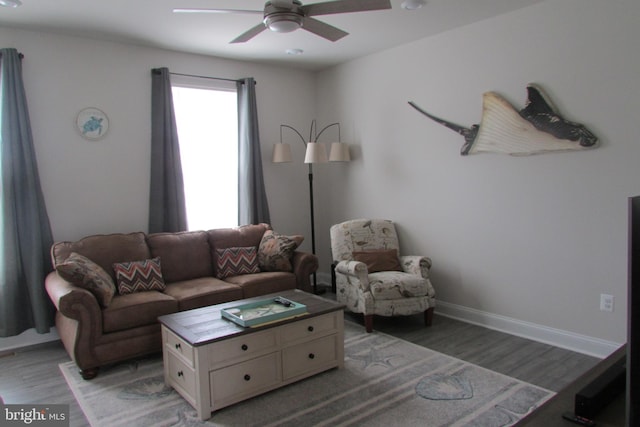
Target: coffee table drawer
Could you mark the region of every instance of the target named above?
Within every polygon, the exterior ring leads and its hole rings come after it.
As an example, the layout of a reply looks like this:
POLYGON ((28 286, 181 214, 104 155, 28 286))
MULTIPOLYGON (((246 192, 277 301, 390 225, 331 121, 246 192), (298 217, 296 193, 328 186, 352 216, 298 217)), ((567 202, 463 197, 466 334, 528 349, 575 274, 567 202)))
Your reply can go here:
POLYGON ((281 382, 281 378, 279 366, 279 353, 275 352, 251 360, 210 372, 211 404, 214 410, 220 407, 252 396, 274 387, 281 382))
POLYGON ((236 363, 239 358, 249 358, 268 351, 277 348, 277 338, 275 330, 271 329, 265 331, 253 333, 226 340, 222 342, 213 344, 209 349, 210 361, 212 367, 224 362, 232 363, 236 363))
POLYGON ((312 339, 323 335, 329 331, 333 331, 337 329, 337 315, 333 313, 328 314, 301 320, 283 327, 281 336, 284 344, 301 339, 312 339))
POLYGON ((333 364, 337 365, 337 339, 335 335, 331 335, 326 337, 286 348, 282 350, 283 372, 283 379, 286 380, 303 374, 307 374, 320 369, 324 369, 333 364))
POLYGON ((190 397, 192 402, 195 400, 195 382, 195 371, 186 364, 177 356, 169 351, 168 356, 168 369, 170 380, 173 385, 177 385, 190 397))
POLYGON ((165 344, 170 352, 181 355, 185 360, 189 362, 190 366, 193 367, 193 360, 194 358, 193 347, 181 338, 172 332, 163 327, 163 331, 166 335, 165 340, 165 344))

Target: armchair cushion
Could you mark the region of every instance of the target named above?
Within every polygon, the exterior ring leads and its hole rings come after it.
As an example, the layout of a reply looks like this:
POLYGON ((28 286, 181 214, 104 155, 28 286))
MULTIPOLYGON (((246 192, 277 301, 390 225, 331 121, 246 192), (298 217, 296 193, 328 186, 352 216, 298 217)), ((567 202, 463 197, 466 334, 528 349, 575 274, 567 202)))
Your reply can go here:
POLYGON ((302 242, 304 237, 300 235, 288 236, 281 235, 270 230, 267 230, 261 240, 258 251, 258 260, 261 271, 284 271, 288 272, 292 271, 291 259, 295 250, 302 242))
POLYGON ((352 254, 354 260, 362 262, 366 264, 369 273, 373 273, 383 271, 402 271, 402 267, 399 260, 397 250, 393 249, 389 250, 378 250, 354 251, 352 254))
POLYGON ((406 298, 421 297, 428 296, 430 289, 428 281, 420 276, 410 274, 402 272, 392 271, 386 271, 369 274, 371 294, 375 300, 392 300, 406 298))
POLYGON ((129 262, 115 263, 113 267, 116 274, 117 284, 119 294, 124 295, 139 292, 155 290, 162 292, 166 286, 162 274, 160 258, 156 258, 129 262))
POLYGON ((116 290, 116 288, 110 275, 101 267, 89 259, 73 251, 67 259, 56 265, 56 271, 62 278, 75 285, 88 290, 95 296, 99 304, 103 307, 108 307, 112 300, 116 290))

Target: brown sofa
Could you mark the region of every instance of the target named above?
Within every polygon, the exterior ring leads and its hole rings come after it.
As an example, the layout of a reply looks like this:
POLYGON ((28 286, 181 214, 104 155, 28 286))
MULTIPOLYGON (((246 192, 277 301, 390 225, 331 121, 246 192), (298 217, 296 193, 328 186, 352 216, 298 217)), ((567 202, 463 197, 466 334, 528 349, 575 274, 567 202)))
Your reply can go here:
POLYGON ((291 258, 292 271, 261 271, 256 273, 217 278, 216 249, 239 247, 259 247, 266 231, 272 229, 267 223, 229 229, 189 232, 148 234, 141 233, 98 235, 86 237, 76 242, 62 242, 53 244, 51 252, 54 268, 60 265, 73 253, 82 255, 101 267, 116 281, 113 264, 128 261, 136 261, 159 257, 161 261, 161 271, 166 287, 163 291, 152 290, 121 295, 116 292, 107 307, 101 306, 94 294, 85 288, 65 280, 55 271, 46 276, 45 285, 48 293, 57 308, 56 327, 66 350, 81 370, 85 379, 94 378, 101 366, 143 355, 161 351, 161 333, 157 317, 171 313, 296 288, 311 292, 309 276, 319 268, 316 255, 295 250, 291 258))

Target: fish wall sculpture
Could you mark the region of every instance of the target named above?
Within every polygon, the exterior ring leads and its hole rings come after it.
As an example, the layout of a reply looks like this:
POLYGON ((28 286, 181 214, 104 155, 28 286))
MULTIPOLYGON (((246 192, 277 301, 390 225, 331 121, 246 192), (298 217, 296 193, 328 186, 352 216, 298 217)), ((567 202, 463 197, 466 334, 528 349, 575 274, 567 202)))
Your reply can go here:
POLYGON ((486 152, 507 154, 515 156, 522 156, 550 152, 581 150, 598 147, 598 138, 583 125, 564 119, 554 108, 541 88, 534 84, 528 84, 527 88, 528 98, 524 108, 518 111, 507 101, 495 92, 483 93, 483 110, 480 124, 475 124, 467 128, 437 117, 425 111, 412 101, 408 102, 413 108, 438 123, 464 136, 465 142, 461 150, 462 155, 486 152))

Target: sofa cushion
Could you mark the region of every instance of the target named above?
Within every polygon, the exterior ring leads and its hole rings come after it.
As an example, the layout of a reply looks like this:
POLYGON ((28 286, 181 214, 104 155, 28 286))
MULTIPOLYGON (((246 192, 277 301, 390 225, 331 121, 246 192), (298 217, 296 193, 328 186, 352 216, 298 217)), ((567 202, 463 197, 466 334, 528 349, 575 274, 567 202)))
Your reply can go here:
POLYGON ((213 277, 204 277, 185 281, 174 282, 168 284, 165 290, 165 294, 172 297, 176 300, 181 311, 242 299, 243 297, 242 289, 238 286, 213 277))
POLYGON ((258 252, 258 260, 261 271, 292 271, 291 259, 295 250, 302 242, 304 237, 299 235, 293 236, 285 236, 277 233, 271 230, 267 230, 264 234, 261 240, 258 252))
POLYGON ((231 276, 261 272, 258 263, 257 251, 256 247, 233 247, 235 248, 216 249, 216 276, 221 279, 231 276))
POLYGON ((189 232, 165 233, 155 233, 147 236, 147 242, 153 257, 160 257, 162 261, 162 271, 164 280, 168 283, 202 277, 213 276, 212 258, 207 233, 203 231, 193 231, 189 232))
POLYGON ((297 284, 296 278, 294 274, 289 272, 263 272, 259 273, 228 277, 224 280, 240 287, 242 291, 242 298, 248 298, 282 291, 296 288, 297 284))
POLYGON ((76 242, 59 242, 54 244, 51 249, 52 262, 55 267, 69 257, 72 252, 78 253, 90 259, 101 267, 115 280, 115 274, 113 270, 112 265, 119 262, 146 259, 150 258, 150 252, 145 239, 145 234, 141 232, 123 234, 94 235, 86 237, 76 242))
POLYGON ((160 258, 156 258, 138 261, 132 261, 114 264, 113 266, 116 276, 116 281, 119 294, 123 295, 131 293, 149 291, 154 290, 159 291, 163 291, 165 287, 165 283, 162 274, 160 258))
POLYGON ((116 290, 114 283, 110 275, 101 267, 89 259, 77 253, 73 252, 66 260, 56 265, 56 271, 62 278, 75 285, 89 290, 96 298, 101 307, 108 307, 111 302, 116 290))
POLYGON ((378 250, 356 251, 352 252, 353 259, 364 263, 367 265, 368 273, 371 273, 383 271, 403 271, 398 256, 398 251, 394 248, 389 250, 378 250))
POLYGON ((178 302, 170 296, 157 291, 148 291, 114 296, 110 306, 102 311, 103 323, 103 333, 109 333, 157 323, 157 317, 163 315, 170 314, 178 311, 178 302))

